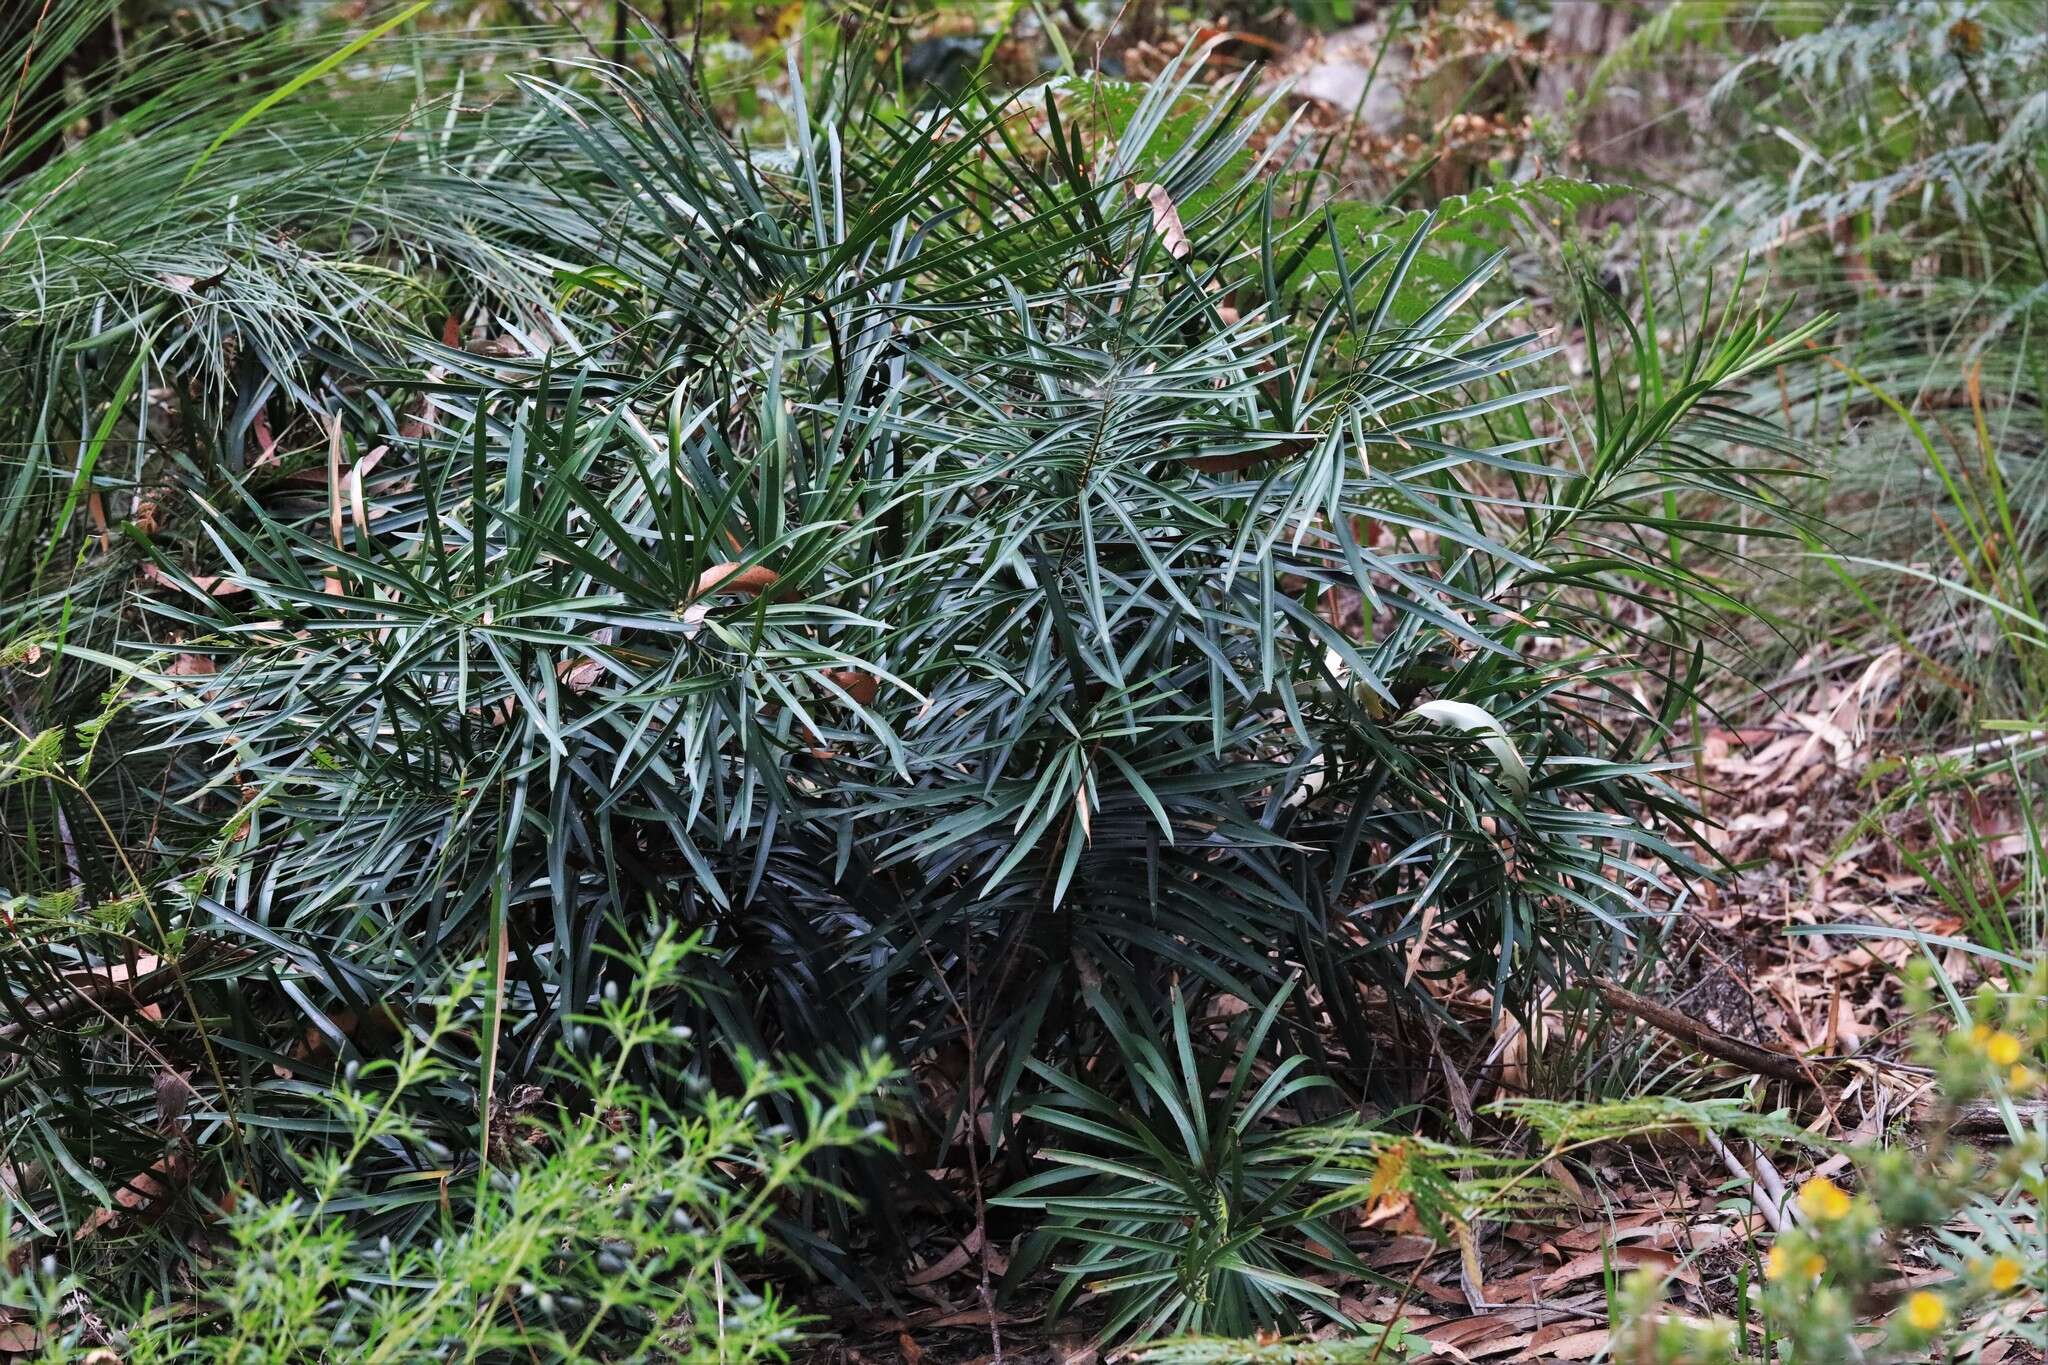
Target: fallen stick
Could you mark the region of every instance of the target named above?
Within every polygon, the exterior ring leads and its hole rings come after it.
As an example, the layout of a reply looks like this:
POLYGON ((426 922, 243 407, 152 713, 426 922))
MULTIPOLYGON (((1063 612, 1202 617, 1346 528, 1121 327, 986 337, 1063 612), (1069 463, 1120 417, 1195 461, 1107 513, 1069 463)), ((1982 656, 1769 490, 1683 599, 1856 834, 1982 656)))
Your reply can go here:
MULTIPOLYGON (((1977 1102, 1962 1106, 1943 1117, 1938 1106, 1930 1106, 1917 1116, 1922 1123, 1939 1118, 1948 1133, 1963 1136, 2005 1135, 2008 1129, 2004 1113, 1997 1103, 1977 1102)), ((2028 1128, 2048 1114, 2048 1101, 2012 1101, 2012 1108, 2021 1125, 2028 1128)))
POLYGON ((1775 1052, 1721 1033, 1674 1009, 1645 998, 1605 980, 1596 978, 1592 983, 1605 1003, 1650 1025, 1705 1054, 1757 1074, 1796 1083, 1812 1085, 1814 1080, 1797 1057, 1775 1052))
POLYGON ((26 997, 16 1003, 21 1017, 0 1023, 0 1043, 11 1043, 32 1031, 56 1026, 76 1014, 94 1007, 104 1009, 107 1003, 123 997, 142 1002, 173 982, 181 971, 191 971, 211 962, 214 950, 209 940, 199 940, 179 962, 164 964, 128 979, 61 980, 59 989, 47 995, 26 997))

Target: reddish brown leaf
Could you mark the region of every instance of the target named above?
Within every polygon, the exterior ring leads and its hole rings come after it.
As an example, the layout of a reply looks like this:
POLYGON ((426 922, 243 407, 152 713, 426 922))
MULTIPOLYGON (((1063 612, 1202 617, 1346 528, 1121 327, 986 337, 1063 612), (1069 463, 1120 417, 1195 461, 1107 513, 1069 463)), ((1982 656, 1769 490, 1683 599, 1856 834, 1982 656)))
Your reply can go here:
POLYGON ((0 1352, 16 1354, 27 1354, 41 1349, 43 1340, 39 1332, 28 1323, 7 1323, 0 1326, 0 1352))
POLYGON ((1564 1360, 1589 1360, 1607 1353, 1610 1343, 1610 1331, 1606 1327, 1569 1333, 1539 1345, 1533 1339, 1527 1353, 1530 1358, 1548 1358, 1564 1360))
POLYGON ((1539 1291, 1548 1295, 1576 1281, 1604 1274, 1610 1267, 1617 1272, 1640 1268, 1645 1268, 1690 1284, 1698 1284, 1698 1273, 1672 1253, 1652 1247, 1622 1245, 1583 1253, 1536 1281, 1539 1291))
POLYGON ((1165 186, 1157 183, 1133 183, 1132 188, 1134 193, 1149 204, 1152 216, 1152 225, 1168 252, 1177 259, 1183 259, 1191 254, 1192 246, 1185 232, 1177 207, 1165 186))
POLYGON ((149 1169, 134 1176, 113 1191, 114 1205, 94 1210, 74 1233, 74 1242, 85 1241, 104 1229, 129 1216, 150 1217, 161 1213, 176 1188, 184 1183, 190 1173, 190 1160, 181 1154, 171 1153, 159 1159, 149 1169))
POLYGON ((863 671, 851 669, 829 670, 825 676, 849 695, 855 703, 863 707, 871 705, 878 695, 879 682, 875 677, 863 671))
POLYGON ((690 602, 714 593, 743 593, 749 595, 758 595, 772 588, 779 577, 763 565, 744 566, 729 562, 711 566, 701 573, 688 598, 690 602))
MULTIPOLYGON (((226 598, 250 591, 246 586, 230 582, 220 576, 208 575, 186 575, 186 581, 201 592, 216 598, 226 598)), ((185 585, 169 577, 153 562, 143 564, 141 571, 143 577, 149 581, 171 587, 181 588, 185 585)))

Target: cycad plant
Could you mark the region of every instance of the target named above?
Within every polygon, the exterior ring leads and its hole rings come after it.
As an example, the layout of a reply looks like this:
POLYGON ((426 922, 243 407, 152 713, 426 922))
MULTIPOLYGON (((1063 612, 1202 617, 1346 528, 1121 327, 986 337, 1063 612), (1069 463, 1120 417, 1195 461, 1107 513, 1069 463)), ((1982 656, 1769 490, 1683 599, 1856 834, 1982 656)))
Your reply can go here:
MULTIPOLYGON (((122 528, 148 564, 84 659, 122 681, 37 773, 50 792, 124 780, 139 852, 104 881, 37 897, 4 967, 14 1008, 49 998, 53 970, 107 972, 146 953, 165 974, 159 1018, 14 1040, 25 1157, 45 1173, 52 1226, 99 1200, 78 1145, 113 1171, 145 1170, 157 1149, 149 1076, 168 1058, 209 1106, 205 1157, 256 1183, 282 1178, 306 1091, 415 1026, 457 965, 481 969, 473 1079, 441 1085, 420 1121, 469 1173, 488 1162, 506 1096, 556 1084, 541 1060, 601 1044, 575 1028, 615 976, 609 955, 684 923, 707 945, 703 1000, 672 1009, 728 1046, 828 1060, 877 1038, 901 1060, 957 1077, 916 1114, 943 1145, 960 1130, 1020 1161, 1011 1103, 1031 1061, 1094 1050, 1089 991, 1111 988, 1138 1020, 1225 994, 1266 1009, 1298 977, 1274 1025, 1317 1073, 1361 1084, 1391 1035, 1435 1008, 1423 980, 1470 973, 1508 1010, 1614 953, 1692 867, 1674 830, 1686 807, 1657 777, 1662 729, 1616 677, 1645 610, 1679 633, 1712 586, 1669 547, 1723 532, 1699 495, 1772 500, 1719 450, 1770 433, 1713 406, 1718 390, 1801 343, 1776 317, 1706 319, 1681 377, 1565 442, 1522 375, 1545 354, 1487 258, 1435 260, 1427 214, 1324 214, 1297 135, 1250 78, 1207 89, 1193 53, 1148 90, 1068 82, 904 113, 851 49, 791 74, 786 144, 751 148, 707 115, 678 66, 645 78, 571 62, 522 78, 489 118, 525 129, 518 159, 430 185, 520 268, 506 285, 470 260, 419 329, 347 327, 290 406, 298 438, 275 471, 251 469, 263 374, 228 373, 227 403, 192 415, 219 461, 183 461, 138 383, 103 421, 185 501, 185 518, 122 528)), ((153 317, 93 351, 117 375, 159 357, 153 317)), ((411 1180, 442 1159, 396 1145, 362 1155, 383 1181, 411 1180)), ((73 529, 61 556, 101 562, 73 529)))
POLYGON ((1058 1313, 1084 1286, 1110 1303, 1104 1336, 1250 1335, 1273 1324, 1342 1319, 1338 1282, 1375 1275, 1348 1252, 1337 1216, 1371 1200, 1398 1195, 1439 1235, 1464 1212, 1435 1162, 1376 1156, 1404 1145, 1352 1116, 1305 1122, 1297 1098, 1332 1082, 1305 1072, 1298 1052, 1266 1070, 1259 1061, 1288 990, 1284 987, 1260 1014, 1239 1013, 1216 1039, 1173 998, 1168 1038, 1154 1040, 1148 1026, 1092 992, 1089 1003, 1104 1020, 1135 1096, 1127 1105, 1039 1061, 1030 1069, 1051 1088, 1024 1114, 1057 1135, 1039 1155, 1051 1166, 1007 1190, 995 1204, 1043 1215, 1011 1265, 1011 1280, 1024 1284, 1054 1256, 1067 1255, 1048 1311, 1058 1313), (1360 1172, 1385 1160, 1388 1180, 1363 1179, 1360 1172), (1394 1182, 1413 1168, 1435 1178, 1394 1182), (1407 1196, 1418 1183, 1428 1192, 1419 1202, 1407 1196))

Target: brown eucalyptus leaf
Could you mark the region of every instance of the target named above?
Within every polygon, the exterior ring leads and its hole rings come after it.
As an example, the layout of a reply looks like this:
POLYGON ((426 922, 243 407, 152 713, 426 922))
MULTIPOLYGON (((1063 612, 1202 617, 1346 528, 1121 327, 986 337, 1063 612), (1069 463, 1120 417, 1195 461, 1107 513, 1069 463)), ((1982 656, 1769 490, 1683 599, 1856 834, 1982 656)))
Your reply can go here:
POLYGON ((1192 253, 1192 245, 1185 231, 1176 205, 1164 185, 1156 183, 1133 183, 1133 193, 1150 204, 1153 230, 1160 236, 1167 251, 1177 259, 1184 259, 1192 253))

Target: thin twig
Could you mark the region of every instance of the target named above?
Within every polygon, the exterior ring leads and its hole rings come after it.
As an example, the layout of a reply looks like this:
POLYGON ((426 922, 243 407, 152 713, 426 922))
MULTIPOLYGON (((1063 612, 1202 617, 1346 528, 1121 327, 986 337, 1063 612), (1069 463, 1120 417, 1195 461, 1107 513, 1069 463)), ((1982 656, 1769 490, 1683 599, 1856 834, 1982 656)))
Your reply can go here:
POLYGON ((1411 1298, 1424 1268, 1431 1257, 1426 1255, 1417 1259, 1415 1266, 1396 1301, 1394 1311, 1388 1322, 1382 1325, 1382 1335, 1367 1360, 1366 1365, 1377 1365, 1395 1323, 1399 1322, 1402 1314, 1411 1298))
MULTIPOLYGON (((2027 190, 2034 190, 2038 196, 2038 187, 2034 186, 2027 161, 2020 159, 2007 167, 2006 186, 2043 274, 2048 278, 2048 249, 2035 225, 2035 216, 2029 209, 2027 190)), ((1975 71, 1962 53, 1957 52, 1957 61, 1964 75, 1965 86, 1983 118, 1994 140, 2002 141, 2005 130, 2000 120, 1994 115, 1979 88, 1975 71)))
MULTIPOLYGON (((976 1036, 968 1006, 957 996, 927 941, 920 944, 938 982, 960 1021, 967 1055, 967 1108, 968 1130, 965 1146, 975 1207, 975 1239, 979 1265, 979 1299, 988 1322, 992 1351, 992 1365, 1005 1365, 999 1321, 994 1302, 991 1269, 991 1246, 987 1228, 986 1201, 977 1145, 980 1137, 981 1079, 976 1036)), ((972 999, 972 972, 963 975, 962 990, 972 999)))
POLYGON ((4 126, 0 126, 0 153, 4 153, 10 142, 14 121, 19 109, 29 70, 42 35, 42 29, 49 16, 53 0, 44 0, 25 51, 7 113, 4 126))

